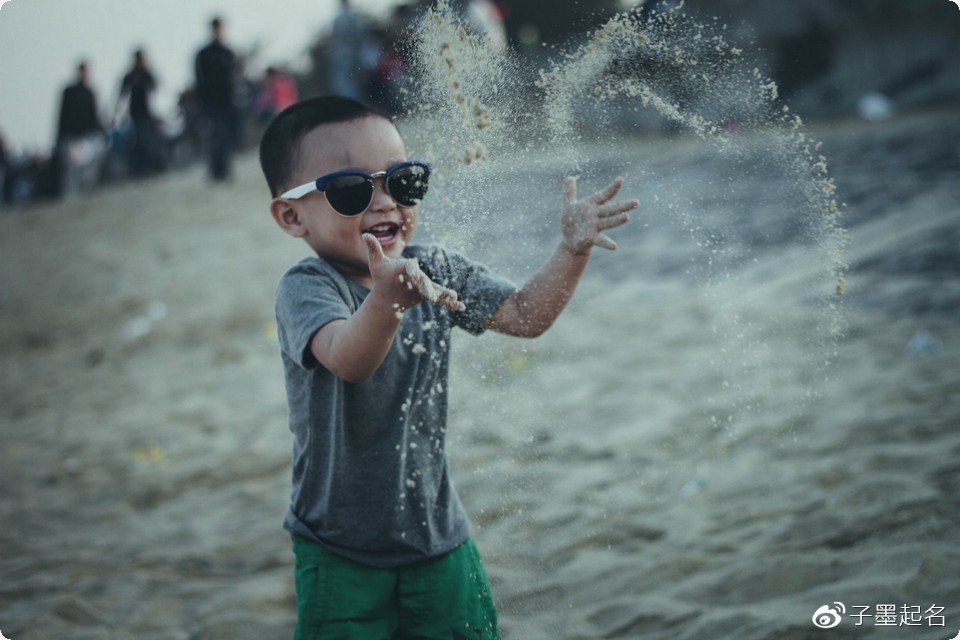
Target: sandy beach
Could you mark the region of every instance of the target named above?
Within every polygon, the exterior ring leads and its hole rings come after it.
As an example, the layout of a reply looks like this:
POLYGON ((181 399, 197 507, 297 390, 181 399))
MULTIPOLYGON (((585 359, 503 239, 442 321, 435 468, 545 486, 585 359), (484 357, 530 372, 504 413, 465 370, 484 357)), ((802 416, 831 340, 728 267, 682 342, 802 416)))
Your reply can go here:
MULTIPOLYGON (((948 640, 960 630, 960 314, 960 119, 956 110, 911 114, 880 124, 846 120, 812 127, 831 165, 851 238, 846 294, 838 301, 824 275, 824 253, 807 225, 791 217, 790 192, 764 171, 764 140, 745 137, 737 165, 695 138, 623 136, 583 150, 582 195, 620 173, 628 180, 623 194, 643 203, 630 225, 613 232, 621 249, 596 257, 570 307, 551 332, 536 341, 458 334, 454 343, 449 451, 454 477, 490 572, 505 637, 514 640, 628 638, 948 640), (844 604, 840 625, 820 630, 811 620, 816 609, 844 604)), ((289 638, 295 622, 292 557, 281 521, 288 499, 290 439, 273 315, 274 283, 307 249, 278 231, 266 213, 267 193, 254 156, 241 156, 232 185, 211 186, 199 168, 101 190, 73 201, 0 213, 0 630, 11 640, 108 638, 150 640, 289 638)), ((564 163, 543 152, 504 160, 518 169, 476 208, 440 192, 422 211, 424 238, 451 244, 520 281, 555 247, 564 163)))

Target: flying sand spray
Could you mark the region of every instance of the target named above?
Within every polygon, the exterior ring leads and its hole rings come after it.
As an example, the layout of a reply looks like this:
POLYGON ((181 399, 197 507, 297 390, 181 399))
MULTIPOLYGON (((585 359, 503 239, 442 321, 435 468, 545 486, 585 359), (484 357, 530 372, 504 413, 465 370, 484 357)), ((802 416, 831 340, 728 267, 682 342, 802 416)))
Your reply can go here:
MULTIPOLYGON (((484 192, 513 188, 517 165, 547 158, 577 175, 589 165, 591 144, 622 125, 624 118, 653 111, 674 128, 689 131, 716 150, 723 161, 734 166, 759 145, 764 149, 763 168, 776 167, 775 181, 789 193, 790 210, 777 214, 790 217, 789 224, 802 229, 797 238, 816 247, 822 259, 821 290, 812 294, 825 304, 815 340, 832 344, 832 354, 825 357, 819 372, 827 378, 844 325, 841 301, 845 286, 847 234, 841 223, 841 210, 820 144, 810 137, 800 117, 779 101, 777 85, 749 62, 748 53, 726 41, 724 25, 698 23, 678 7, 643 17, 636 11, 619 13, 591 34, 582 45, 557 56, 531 80, 527 61, 492 47, 484 36, 470 32, 445 0, 439 0, 418 25, 408 58, 412 67, 409 118, 417 124, 411 137, 426 156, 438 166, 432 198, 438 208, 460 212, 452 222, 459 236, 476 235, 484 217, 496 214, 483 210, 484 192)), ((679 212, 673 218, 703 251, 702 280, 721 286, 734 257, 744 253, 728 236, 738 233, 731 221, 718 234, 694 214, 679 212)), ((715 309, 741 323, 737 309, 718 297, 715 309)), ((742 349, 740 361, 726 364, 744 368, 751 347, 742 343, 724 351, 742 349)), ((748 327, 740 326, 730 334, 743 334, 748 327)), ((522 219, 507 224, 523 225, 522 219)))
POLYGON ((806 133, 802 119, 785 105, 777 107, 777 84, 746 63, 743 50, 728 43, 716 28, 697 23, 682 12, 682 5, 643 19, 635 12, 620 13, 594 32, 586 44, 550 63, 550 70, 540 70, 535 95, 523 85, 522 62, 492 48, 484 37, 470 32, 454 14, 446 0, 439 0, 420 23, 410 58, 415 69, 416 103, 410 115, 430 123, 429 153, 437 162, 469 166, 530 140, 530 127, 546 126, 550 149, 558 156, 571 152, 579 165, 577 145, 584 141, 583 114, 608 113, 614 109, 655 109, 660 115, 715 145, 721 152, 736 154, 738 134, 753 133, 768 137, 770 158, 792 171, 801 200, 795 209, 821 241, 835 295, 843 295, 847 266, 842 258, 849 238, 841 223, 841 211, 820 145, 806 133))

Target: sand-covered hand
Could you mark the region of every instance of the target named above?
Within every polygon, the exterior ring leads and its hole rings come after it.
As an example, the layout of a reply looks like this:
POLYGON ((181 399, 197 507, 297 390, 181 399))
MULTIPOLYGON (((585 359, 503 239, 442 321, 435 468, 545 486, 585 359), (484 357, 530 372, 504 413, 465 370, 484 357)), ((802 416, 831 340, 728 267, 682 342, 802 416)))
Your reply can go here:
POLYGON ((415 287, 424 299, 454 311, 464 311, 465 305, 458 298, 456 291, 442 286, 434 282, 420 269, 419 262, 414 259, 404 259, 403 262, 408 286, 415 287))
POLYGON ((564 237, 564 244, 573 254, 586 254, 594 245, 614 251, 618 246, 604 231, 623 225, 630 219, 626 212, 639 206, 637 199, 619 203, 611 202, 623 185, 623 178, 618 178, 605 188, 582 200, 577 201, 577 177, 567 177, 564 182, 563 192, 565 204, 562 217, 562 226, 564 237))
POLYGON ((395 308, 402 311, 427 300, 453 311, 463 311, 465 306, 458 298, 457 293, 432 281, 422 270, 417 260, 407 258, 391 259, 385 256, 379 242, 371 234, 364 234, 363 239, 367 247, 370 272, 374 282, 374 289, 381 289, 389 297, 395 308))

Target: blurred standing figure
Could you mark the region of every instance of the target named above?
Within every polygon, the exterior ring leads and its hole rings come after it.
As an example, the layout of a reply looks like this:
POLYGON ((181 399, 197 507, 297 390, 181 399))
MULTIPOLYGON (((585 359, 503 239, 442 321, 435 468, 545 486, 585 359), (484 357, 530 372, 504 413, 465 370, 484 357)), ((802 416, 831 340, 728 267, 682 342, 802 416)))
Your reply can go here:
POLYGON ((119 118, 124 101, 128 101, 128 110, 132 126, 133 137, 128 150, 128 168, 131 175, 136 176, 147 175, 162 170, 164 166, 162 143, 156 121, 149 104, 150 94, 156 89, 156 80, 149 68, 144 50, 140 49, 135 52, 133 68, 123 77, 114 120, 119 118))
POLYGON ((208 136, 209 170, 211 178, 216 181, 224 181, 230 177, 231 169, 231 156, 237 132, 238 115, 235 103, 235 70, 236 58, 233 52, 223 44, 223 25, 219 17, 211 20, 212 41, 198 52, 195 62, 196 88, 198 98, 209 128, 208 136))
POLYGON ((94 185, 99 177, 99 166, 105 149, 104 130, 97 109, 96 97, 89 85, 89 68, 84 60, 77 66, 77 76, 75 82, 66 87, 63 92, 58 122, 57 140, 54 152, 54 189, 57 195, 67 195, 76 190, 87 191, 94 185))
POLYGON ((362 17, 351 8, 349 0, 341 0, 341 8, 333 22, 330 43, 330 89, 333 94, 358 100, 364 99, 364 88, 366 87, 364 49, 367 39, 362 17))
POLYGON ((57 139, 58 143, 71 141, 93 134, 103 133, 103 128, 98 115, 95 95, 89 86, 89 70, 86 61, 79 63, 77 70, 77 76, 75 82, 66 87, 63 92, 59 117, 57 139))

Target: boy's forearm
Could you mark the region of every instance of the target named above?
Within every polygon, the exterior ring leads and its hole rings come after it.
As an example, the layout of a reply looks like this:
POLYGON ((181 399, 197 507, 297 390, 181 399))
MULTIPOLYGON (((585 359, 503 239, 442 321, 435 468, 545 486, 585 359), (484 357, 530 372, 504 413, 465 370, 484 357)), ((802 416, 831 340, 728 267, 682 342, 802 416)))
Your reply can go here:
POLYGON ((577 200, 576 177, 569 177, 564 180, 564 206, 561 222, 563 241, 543 268, 526 283, 523 288, 508 297, 487 324, 488 329, 520 337, 536 337, 548 329, 560 314, 575 291, 593 249, 598 246, 610 250, 616 249, 616 243, 603 232, 623 225, 629 220, 628 211, 637 207, 640 203, 635 200, 619 203, 611 202, 623 184, 623 178, 617 178, 604 189, 583 200, 577 200))
POLYGON ((489 328, 498 332, 519 337, 537 337, 550 328, 572 297, 590 257, 590 252, 575 253, 561 243, 545 265, 525 283, 521 289, 510 295, 490 321, 489 328))
POLYGON ((372 291, 354 314, 344 320, 328 324, 316 334, 310 348, 319 362, 336 375, 350 382, 360 382, 370 377, 379 368, 389 351, 400 323, 399 313, 372 291))

